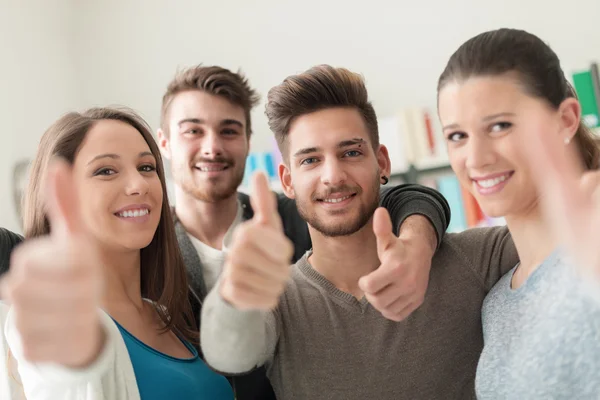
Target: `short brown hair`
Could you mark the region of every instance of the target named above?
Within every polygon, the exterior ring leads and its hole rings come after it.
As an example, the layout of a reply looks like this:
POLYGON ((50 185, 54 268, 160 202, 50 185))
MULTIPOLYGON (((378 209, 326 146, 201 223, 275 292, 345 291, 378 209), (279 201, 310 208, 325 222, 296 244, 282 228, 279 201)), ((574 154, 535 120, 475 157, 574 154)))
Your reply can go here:
POLYGON ((205 66, 199 65, 178 71, 173 79, 168 85, 167 90, 162 99, 161 114, 161 129, 168 135, 168 131, 167 114, 171 103, 174 97, 179 93, 192 90, 196 90, 224 98, 233 104, 240 106, 244 109, 246 121, 246 129, 248 137, 252 134, 250 113, 252 108, 258 104, 260 97, 249 85, 247 78, 239 71, 236 73, 218 66, 205 66))
POLYGON ((53 159, 59 156, 72 166, 80 147, 88 133, 98 121, 107 120, 121 121, 133 127, 141 134, 156 159, 156 169, 164 195, 159 223, 151 243, 141 250, 141 295, 158 303, 157 311, 167 331, 173 329, 195 343, 199 340, 193 324, 194 318, 189 301, 186 269, 178 245, 168 202, 164 169, 159 149, 146 122, 131 110, 123 108, 92 108, 82 113, 72 112, 65 115, 55 122, 42 136, 31 168, 28 186, 23 199, 24 227, 26 239, 49 235, 51 227, 45 211, 43 187, 42 182, 53 159))
MULTIPOLYGON (((568 98, 577 98, 576 92, 567 80, 561 67, 559 59, 555 52, 543 41, 538 37, 523 30, 503 28, 482 33, 470 39, 464 43, 453 53, 439 79, 438 84, 438 95, 445 85, 455 81, 462 82, 472 77, 487 76, 497 76, 509 73, 515 73, 521 86, 529 95, 545 101, 554 109, 558 109, 562 102, 568 98)), ((579 149, 583 161, 587 169, 597 169, 600 165, 600 148, 594 135, 582 120, 573 138, 579 149)))
POLYGON ((335 68, 329 65, 318 65, 300 74, 287 77, 281 84, 272 88, 268 93, 267 103, 265 112, 268 118, 269 127, 275 135, 280 150, 287 161, 287 138, 291 124, 295 118, 317 111, 330 108, 347 107, 357 109, 363 118, 370 135, 372 144, 375 149, 379 146, 379 139, 377 119, 375 111, 369 99, 363 76, 343 68, 335 68))

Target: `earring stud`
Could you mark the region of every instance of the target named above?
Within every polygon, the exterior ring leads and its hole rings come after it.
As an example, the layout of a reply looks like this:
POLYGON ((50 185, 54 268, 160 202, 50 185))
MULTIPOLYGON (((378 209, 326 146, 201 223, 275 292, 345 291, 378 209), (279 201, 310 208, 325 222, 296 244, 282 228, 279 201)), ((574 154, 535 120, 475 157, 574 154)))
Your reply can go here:
POLYGON ((384 175, 384 176, 381 177, 382 181, 383 180, 382 184, 385 185, 389 182, 389 181, 388 177, 384 175))

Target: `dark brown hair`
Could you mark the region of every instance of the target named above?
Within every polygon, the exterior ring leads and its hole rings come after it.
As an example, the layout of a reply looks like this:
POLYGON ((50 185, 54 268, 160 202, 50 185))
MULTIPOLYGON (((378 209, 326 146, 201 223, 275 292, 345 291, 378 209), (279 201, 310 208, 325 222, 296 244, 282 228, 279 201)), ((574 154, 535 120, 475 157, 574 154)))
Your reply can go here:
POLYGON ((357 109, 361 115, 369 132, 374 150, 379 146, 379 139, 377 119, 375 111, 369 99, 363 76, 343 68, 337 68, 327 65, 318 65, 300 74, 287 77, 281 84, 272 88, 268 93, 266 112, 270 128, 274 134, 283 157, 288 161, 287 146, 287 138, 290 126, 294 119, 300 116, 328 108, 347 107, 357 109))
POLYGON ((247 78, 240 72, 235 73, 218 66, 205 66, 200 65, 189 68, 179 71, 168 85, 166 92, 163 97, 161 109, 161 128, 168 136, 168 120, 167 116, 171 102, 177 94, 187 91, 196 90, 224 98, 233 104, 240 106, 244 109, 246 121, 246 129, 248 137, 252 134, 250 112, 253 107, 257 105, 260 99, 259 95, 249 85, 247 78))
POLYGON ((173 329, 194 343, 198 341, 197 333, 192 330, 194 319, 188 297, 188 288, 186 271, 176 238, 171 212, 169 207, 162 159, 157 145, 146 122, 131 110, 123 108, 93 108, 81 113, 72 112, 63 116, 46 131, 41 139, 31 169, 28 185, 23 201, 25 238, 33 238, 49 234, 50 226, 45 211, 44 197, 42 181, 46 175, 49 165, 54 158, 60 157, 72 165, 80 147, 87 134, 99 120, 115 120, 128 124, 140 132, 156 159, 156 167, 164 195, 159 224, 150 244, 141 250, 141 296, 157 303, 157 311, 167 330, 173 329))
MULTIPOLYGON (((450 82, 455 81, 460 82, 472 77, 483 76, 495 76, 510 73, 514 73, 523 89, 528 95, 544 100, 556 110, 564 100, 571 97, 576 98, 576 93, 565 77, 558 58, 552 49, 538 37, 523 30, 509 29, 505 28, 482 33, 470 39, 460 46, 450 58, 438 81, 438 94, 443 87, 450 82)), ((599 167, 600 159, 600 149, 589 128, 581 121, 573 140, 580 150, 586 168, 595 169, 599 167)))

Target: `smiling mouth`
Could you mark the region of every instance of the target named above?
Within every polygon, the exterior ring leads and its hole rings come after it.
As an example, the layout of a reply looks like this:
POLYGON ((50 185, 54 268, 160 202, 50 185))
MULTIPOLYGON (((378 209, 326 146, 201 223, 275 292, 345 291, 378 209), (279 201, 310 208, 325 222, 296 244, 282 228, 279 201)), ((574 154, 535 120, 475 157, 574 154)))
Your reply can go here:
POLYGON ((129 210, 121 212, 115 213, 113 214, 117 216, 117 217, 124 218, 132 218, 141 217, 149 214, 150 210, 146 208, 140 208, 142 209, 129 210))
POLYGON ((513 172, 510 172, 503 175, 488 179, 475 179, 473 180, 476 184, 482 188, 487 189, 492 188, 504 182, 510 178, 513 174, 513 172))
POLYGON ((230 167, 227 165, 197 165, 193 168, 202 172, 217 172, 226 170, 230 167))
POLYGON ((332 197, 318 198, 317 201, 325 203, 332 204, 340 203, 353 197, 356 196, 356 192, 351 194, 340 197, 332 197))

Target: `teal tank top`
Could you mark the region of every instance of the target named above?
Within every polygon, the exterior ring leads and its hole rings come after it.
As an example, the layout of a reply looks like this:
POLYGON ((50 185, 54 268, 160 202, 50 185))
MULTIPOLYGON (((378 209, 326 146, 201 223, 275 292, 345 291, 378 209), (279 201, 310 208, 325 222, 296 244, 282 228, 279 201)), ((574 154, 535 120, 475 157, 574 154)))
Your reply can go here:
POLYGON ((185 400, 189 399, 200 400, 233 400, 234 396, 231 386, 226 378, 211 370, 199 356, 197 351, 189 342, 181 340, 194 356, 187 359, 176 358, 157 351, 143 343, 115 321, 125 342, 133 367, 139 392, 142 400, 155 400, 172 399, 185 400))

